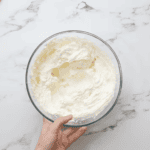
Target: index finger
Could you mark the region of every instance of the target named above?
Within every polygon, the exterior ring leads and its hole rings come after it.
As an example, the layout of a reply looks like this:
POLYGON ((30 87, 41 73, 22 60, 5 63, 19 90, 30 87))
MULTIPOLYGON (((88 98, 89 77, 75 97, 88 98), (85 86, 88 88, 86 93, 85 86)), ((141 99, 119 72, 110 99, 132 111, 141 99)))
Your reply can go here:
POLYGON ((62 125, 65 124, 70 121, 73 117, 72 115, 68 115, 70 116, 60 117, 54 121, 54 125, 56 128, 60 128, 64 126, 62 125))

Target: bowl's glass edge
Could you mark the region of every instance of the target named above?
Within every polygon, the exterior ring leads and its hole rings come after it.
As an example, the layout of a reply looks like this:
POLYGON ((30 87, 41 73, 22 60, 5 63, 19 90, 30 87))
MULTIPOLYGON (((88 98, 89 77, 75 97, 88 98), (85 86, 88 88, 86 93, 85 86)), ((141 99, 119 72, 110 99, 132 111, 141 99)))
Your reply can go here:
POLYGON ((117 61, 119 68, 120 78, 120 82, 118 94, 116 99, 114 103, 111 108, 107 111, 107 113, 95 121, 92 122, 87 124, 81 125, 66 125, 64 124, 65 127, 77 127, 88 126, 94 123, 95 123, 103 118, 109 114, 112 110, 116 104, 118 100, 121 93, 123 82, 123 78, 121 65, 119 59, 116 54, 115 52, 109 44, 99 37, 91 33, 85 31, 77 30, 69 30, 65 31, 59 32, 50 36, 40 43, 37 47, 33 52, 32 55, 31 55, 27 65, 25 76, 25 82, 28 95, 32 103, 37 110, 43 117, 52 122, 54 122, 54 121, 47 117, 37 108, 32 99, 30 94, 27 81, 28 81, 28 71, 30 64, 31 60, 33 56, 41 45, 43 44, 48 40, 60 34, 72 32, 80 33, 89 35, 93 37, 94 37, 102 42, 106 45, 107 45, 114 55, 117 61))

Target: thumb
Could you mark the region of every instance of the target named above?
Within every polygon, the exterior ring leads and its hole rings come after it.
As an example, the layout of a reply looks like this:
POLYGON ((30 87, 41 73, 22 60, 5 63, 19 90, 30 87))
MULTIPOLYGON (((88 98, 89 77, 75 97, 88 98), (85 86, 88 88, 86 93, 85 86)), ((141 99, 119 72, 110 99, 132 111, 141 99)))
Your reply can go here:
POLYGON ((73 117, 72 115, 68 115, 70 116, 60 117, 54 121, 54 125, 58 130, 58 128, 62 128, 63 126, 63 124, 65 124, 70 121, 73 117))

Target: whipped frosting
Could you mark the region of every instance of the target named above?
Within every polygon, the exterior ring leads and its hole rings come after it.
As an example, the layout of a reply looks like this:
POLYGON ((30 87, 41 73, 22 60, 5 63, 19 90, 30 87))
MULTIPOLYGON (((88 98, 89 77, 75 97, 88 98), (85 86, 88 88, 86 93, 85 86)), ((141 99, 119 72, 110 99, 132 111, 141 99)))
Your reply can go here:
POLYGON ((72 114, 76 118, 90 115, 99 110, 110 102, 113 96, 115 88, 116 78, 116 74, 114 66, 109 56, 93 43, 87 40, 76 37, 65 37, 61 39, 54 39, 50 42, 46 46, 37 57, 34 64, 33 64, 31 73, 32 77, 31 79, 32 89, 35 97, 40 104, 44 110, 51 114, 59 115, 60 116, 64 116, 72 114))

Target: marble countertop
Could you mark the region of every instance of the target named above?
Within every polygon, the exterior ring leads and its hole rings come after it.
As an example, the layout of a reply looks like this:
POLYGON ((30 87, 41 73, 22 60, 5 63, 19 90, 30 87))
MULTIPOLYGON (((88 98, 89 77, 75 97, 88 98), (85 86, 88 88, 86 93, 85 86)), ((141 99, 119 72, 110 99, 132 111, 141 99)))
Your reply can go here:
POLYGON ((100 121, 92 125, 88 126, 88 129, 85 134, 76 141, 68 150, 150 150, 150 144, 150 72, 150 0, 104 0, 106 1, 98 0, 57 0, 53 1, 47 0, 26 0, 22 1, 18 0, 2 0, 0 3, 0 92, 0 150, 31 150, 35 149, 42 127, 42 117, 36 110, 30 101, 26 91, 25 82, 25 73, 27 64, 30 56, 39 43, 49 36, 60 31, 71 30, 83 30, 97 35, 110 44, 118 56, 121 63, 123 74, 123 85, 122 92, 118 101, 112 112, 100 121))

